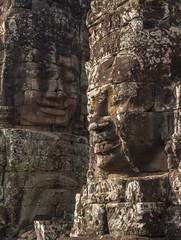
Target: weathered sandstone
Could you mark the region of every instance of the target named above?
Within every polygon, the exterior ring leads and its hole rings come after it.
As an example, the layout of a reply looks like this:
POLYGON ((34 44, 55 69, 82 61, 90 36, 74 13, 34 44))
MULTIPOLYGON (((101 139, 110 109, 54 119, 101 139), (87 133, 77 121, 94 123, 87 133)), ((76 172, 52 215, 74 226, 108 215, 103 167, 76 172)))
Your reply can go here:
POLYGON ((0 99, 1 129, 1 223, 3 239, 8 240, 19 233, 20 239, 35 238, 35 232, 25 228, 34 222, 38 240, 53 239, 80 239, 149 240, 181 240, 181 130, 180 111, 181 107, 180 24, 179 18, 181 9, 180 0, 92 0, 87 17, 87 24, 89 31, 90 59, 86 65, 88 80, 88 117, 90 137, 89 169, 87 175, 87 183, 76 197, 74 225, 71 231, 72 238, 63 238, 68 234, 69 222, 72 218, 73 197, 85 180, 86 165, 88 154, 88 146, 86 136, 86 101, 85 93, 87 85, 84 65, 88 58, 88 34, 85 29, 85 15, 88 8, 88 1, 23 0, 1 1, 1 94, 0 99), (49 220, 54 217, 62 219, 49 220))
POLYGON ((0 2, 0 128, 0 163, 0 240, 9 240, 25 235, 33 226, 34 220, 50 220, 54 218, 64 221, 72 221, 75 198, 75 194, 80 191, 80 187, 85 183, 88 160, 88 148, 86 118, 86 97, 87 81, 85 73, 85 62, 88 58, 89 53, 88 42, 88 33, 85 27, 85 18, 88 5, 88 1, 38 0, 5 0, 0 2))
POLYGON ((87 64, 88 84, 88 114, 90 137, 90 159, 87 183, 82 189, 81 193, 76 196, 76 203, 74 225, 71 236, 78 237, 97 237, 108 234, 112 240, 117 236, 131 235, 143 236, 156 239, 168 237, 168 239, 181 238, 180 217, 181 208, 180 201, 180 165, 181 155, 180 100, 181 92, 180 82, 181 78, 180 69, 180 48, 179 44, 180 32, 179 16, 181 10, 179 1, 149 0, 112 0, 91 0, 91 8, 87 17, 87 25, 91 35, 89 40, 90 46, 90 60, 87 64))

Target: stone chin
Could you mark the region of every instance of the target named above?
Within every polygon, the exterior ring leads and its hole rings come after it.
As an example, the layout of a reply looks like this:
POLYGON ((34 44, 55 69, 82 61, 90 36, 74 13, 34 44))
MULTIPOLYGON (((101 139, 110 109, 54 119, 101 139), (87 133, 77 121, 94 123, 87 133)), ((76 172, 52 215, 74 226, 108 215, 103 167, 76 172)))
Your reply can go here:
POLYGON ((107 172, 108 173, 126 173, 131 172, 131 169, 127 161, 121 148, 119 147, 115 149, 106 154, 96 154, 97 166, 99 168, 107 172))

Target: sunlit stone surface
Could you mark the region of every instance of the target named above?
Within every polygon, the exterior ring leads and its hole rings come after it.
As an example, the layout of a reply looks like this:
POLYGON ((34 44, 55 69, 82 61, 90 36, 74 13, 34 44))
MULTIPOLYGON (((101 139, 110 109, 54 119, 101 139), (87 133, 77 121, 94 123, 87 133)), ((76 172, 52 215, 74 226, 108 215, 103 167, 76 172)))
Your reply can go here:
POLYGON ((106 0, 91 0, 91 9, 87 17, 87 24, 91 35, 89 40, 90 44, 90 60, 87 64, 88 82, 88 114, 90 137, 90 161, 88 175, 88 183, 76 197, 75 218, 71 236, 87 236, 92 237, 104 235, 121 236, 130 236, 134 235, 162 239, 166 237, 171 240, 181 238, 180 215, 181 208, 180 203, 180 145, 180 79, 180 52, 179 48, 180 28, 179 20, 180 8, 180 1, 132 0, 126 1, 116 0, 112 1, 106 0))

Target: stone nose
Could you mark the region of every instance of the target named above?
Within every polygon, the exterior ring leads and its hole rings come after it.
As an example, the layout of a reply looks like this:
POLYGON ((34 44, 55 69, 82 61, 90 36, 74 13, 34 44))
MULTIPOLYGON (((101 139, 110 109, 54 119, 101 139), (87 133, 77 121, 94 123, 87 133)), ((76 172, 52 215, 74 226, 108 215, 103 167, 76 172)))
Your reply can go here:
POLYGON ((57 94, 57 99, 61 100, 65 100, 67 97, 66 90, 65 92, 65 87, 62 81, 58 80, 60 81, 57 81, 57 89, 56 96, 57 94))
POLYGON ((55 84, 53 89, 49 88, 49 89, 46 94, 46 98, 49 100, 54 101, 62 101, 66 100, 67 96, 66 92, 63 85, 63 82, 59 80, 57 80, 55 84))
POLYGON ((57 102, 61 101, 65 101, 67 97, 66 93, 63 91, 59 90, 55 92, 47 92, 46 95, 46 99, 52 101, 57 101, 57 102))
POLYGON ((62 90, 58 90, 56 93, 57 95, 57 99, 64 100, 67 98, 67 94, 62 90))

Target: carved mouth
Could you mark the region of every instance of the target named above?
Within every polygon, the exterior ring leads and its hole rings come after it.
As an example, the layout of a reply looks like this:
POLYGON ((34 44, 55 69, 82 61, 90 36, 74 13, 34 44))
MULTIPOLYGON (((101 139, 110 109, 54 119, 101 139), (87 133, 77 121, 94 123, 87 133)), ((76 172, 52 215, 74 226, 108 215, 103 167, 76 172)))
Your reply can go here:
POLYGON ((96 143, 94 148, 94 152, 99 155, 104 155, 110 153, 114 150, 121 147, 121 143, 119 142, 111 142, 111 143, 106 141, 102 141, 104 142, 96 143))
POLYGON ((53 108, 49 107, 40 107, 40 111, 47 114, 59 116, 63 116, 66 115, 66 110, 62 109, 53 108))
POLYGON ((110 142, 118 142, 119 138, 116 133, 117 132, 105 131, 103 132, 102 132, 98 134, 94 134, 93 138, 94 140, 95 145, 96 143, 107 142, 107 143, 110 142))
POLYGON ((67 103, 66 105, 65 102, 61 104, 62 103, 58 103, 53 101, 41 101, 37 100, 37 103, 39 107, 52 108, 60 109, 64 110, 65 108, 65 104, 67 108, 67 103))
POLYGON ((44 113, 51 115, 60 116, 65 116, 67 113, 67 109, 68 107, 66 103, 65 105, 65 102, 61 104, 62 103, 58 103, 53 101, 37 101, 38 107, 39 105, 39 110, 44 113), (65 106, 66 104, 66 108, 65 106))

